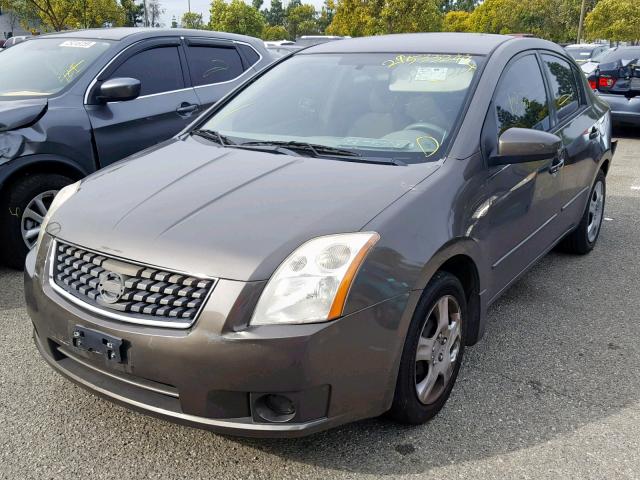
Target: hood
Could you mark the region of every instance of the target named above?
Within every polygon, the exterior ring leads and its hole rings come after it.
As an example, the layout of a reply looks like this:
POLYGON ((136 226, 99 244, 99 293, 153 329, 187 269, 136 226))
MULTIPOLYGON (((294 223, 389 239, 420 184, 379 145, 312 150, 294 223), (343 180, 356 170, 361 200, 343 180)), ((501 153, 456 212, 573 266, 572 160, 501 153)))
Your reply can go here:
POLYGON ((437 162, 406 166, 379 165, 284 155, 219 147, 194 138, 173 141, 163 147, 116 164, 85 179, 78 192, 57 211, 50 224, 60 238, 87 248, 156 266, 190 273, 244 281, 268 279, 277 267, 296 247, 315 236, 358 231, 382 210, 439 167, 437 162))
POLYGON ((43 114, 47 107, 48 103, 47 98, 39 98, 20 100, 5 100, 0 97, 0 132, 11 130, 27 126, 35 121, 43 114))

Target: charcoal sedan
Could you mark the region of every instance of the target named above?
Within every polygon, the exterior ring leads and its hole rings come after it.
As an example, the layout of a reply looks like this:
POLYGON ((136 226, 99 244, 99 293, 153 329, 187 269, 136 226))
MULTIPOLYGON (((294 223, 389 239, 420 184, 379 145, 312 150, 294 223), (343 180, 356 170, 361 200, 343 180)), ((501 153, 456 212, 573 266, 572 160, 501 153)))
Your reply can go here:
POLYGON ((609 110, 589 88, 577 65, 557 45, 537 39, 492 35, 436 33, 349 39, 308 48, 277 62, 215 106, 172 140, 107 168, 61 190, 49 210, 37 246, 26 259, 25 293, 37 348, 52 368, 89 390, 127 406, 174 421, 231 434, 259 436, 298 436, 387 412, 398 422, 417 424, 429 420, 443 407, 453 388, 466 347, 483 337, 488 306, 556 244, 573 253, 586 254, 596 245, 603 217, 606 177, 612 157, 609 110))

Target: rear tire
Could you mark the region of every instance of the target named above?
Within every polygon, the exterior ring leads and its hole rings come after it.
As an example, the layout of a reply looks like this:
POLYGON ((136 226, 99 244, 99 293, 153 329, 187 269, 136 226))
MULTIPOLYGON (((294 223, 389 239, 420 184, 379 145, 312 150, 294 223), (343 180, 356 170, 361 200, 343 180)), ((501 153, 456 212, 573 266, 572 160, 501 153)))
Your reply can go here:
POLYGON ((67 185, 73 183, 72 179, 63 175, 53 174, 37 174, 26 176, 10 185, 1 200, 2 210, 0 217, 0 243, 3 247, 0 253, 3 261, 9 267, 21 270, 24 266, 26 256, 35 243, 40 224, 49 207, 55 193, 67 185))
POLYGON ((433 418, 442 408, 450 395, 459 371, 464 351, 467 315, 467 308, 465 292, 458 278, 448 272, 438 272, 428 284, 417 307, 407 334, 400 364, 394 398, 389 414, 392 419, 404 424, 421 424, 433 418))
POLYGON ((583 255, 589 253, 594 247, 600 234, 601 226, 604 216, 604 211, 606 196, 606 178, 604 172, 600 170, 593 184, 585 210, 580 223, 577 228, 563 239, 560 245, 562 250, 568 253, 579 254, 583 255))

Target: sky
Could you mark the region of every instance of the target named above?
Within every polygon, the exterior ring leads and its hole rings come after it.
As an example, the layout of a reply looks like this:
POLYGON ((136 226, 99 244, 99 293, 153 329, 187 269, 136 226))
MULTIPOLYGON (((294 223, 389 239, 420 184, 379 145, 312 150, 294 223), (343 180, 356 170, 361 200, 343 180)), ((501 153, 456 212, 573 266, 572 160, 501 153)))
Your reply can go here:
MULTIPOLYGON (((183 14, 188 11, 188 6, 189 0, 160 0, 161 5, 166 11, 162 18, 162 21, 168 28, 174 15, 179 23, 179 21, 183 14)), ((209 11, 211 0, 191 0, 191 11, 197 13, 202 13, 206 23, 209 19, 209 11)), ((318 10, 323 4, 325 0, 303 0, 302 3, 309 3, 314 5, 318 10)), ((270 6, 270 0, 264 0, 264 8, 270 6)), ((288 0, 283 0, 283 5, 286 7, 288 0)), ((249 4, 251 0, 244 0, 249 4)))

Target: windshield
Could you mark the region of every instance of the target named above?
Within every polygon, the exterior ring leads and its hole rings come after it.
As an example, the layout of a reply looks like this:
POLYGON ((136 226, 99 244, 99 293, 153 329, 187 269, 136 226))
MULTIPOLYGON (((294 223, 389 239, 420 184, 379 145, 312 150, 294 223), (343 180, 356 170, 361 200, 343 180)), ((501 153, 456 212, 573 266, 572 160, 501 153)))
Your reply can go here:
POLYGON ((47 96, 57 93, 73 82, 110 46, 109 42, 93 40, 70 40, 50 38, 46 39, 28 40, 8 49, 0 55, 0 100, 4 97, 26 97, 47 96))
POLYGON ((245 89, 207 121, 201 128, 219 132, 236 143, 255 141, 294 141, 350 150, 364 156, 393 158, 406 163, 417 163, 439 158, 455 126, 477 70, 480 57, 458 54, 368 54, 300 54, 278 65, 245 89))
POLYGON ((600 62, 604 64, 609 63, 615 62, 619 60, 634 60, 640 58, 640 48, 623 48, 619 49, 613 50, 607 53, 601 58, 600 62))

